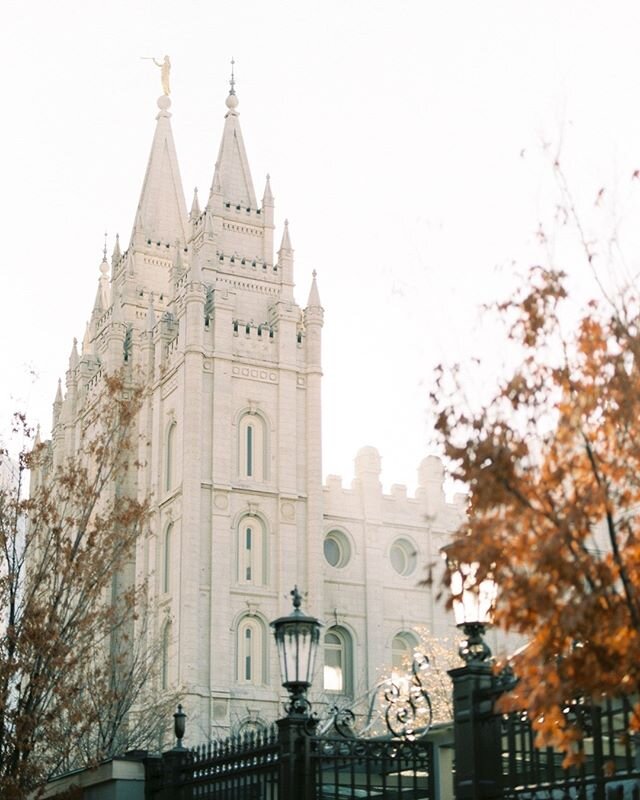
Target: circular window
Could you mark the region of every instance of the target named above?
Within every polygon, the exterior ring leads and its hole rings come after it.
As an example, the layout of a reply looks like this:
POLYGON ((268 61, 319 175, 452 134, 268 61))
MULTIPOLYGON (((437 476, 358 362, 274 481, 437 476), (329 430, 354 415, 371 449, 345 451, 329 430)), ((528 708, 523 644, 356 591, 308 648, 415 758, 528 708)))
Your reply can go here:
POLYGON ((413 573, 416 567, 417 555, 415 548, 412 543, 405 539, 398 539, 391 545, 390 556, 390 561, 395 571, 402 576, 407 576, 413 573))
POLYGON ((335 530, 330 532, 325 536, 324 543, 324 555, 326 560, 332 567, 339 568, 346 566, 350 559, 351 551, 350 545, 348 539, 344 533, 340 531, 335 530))

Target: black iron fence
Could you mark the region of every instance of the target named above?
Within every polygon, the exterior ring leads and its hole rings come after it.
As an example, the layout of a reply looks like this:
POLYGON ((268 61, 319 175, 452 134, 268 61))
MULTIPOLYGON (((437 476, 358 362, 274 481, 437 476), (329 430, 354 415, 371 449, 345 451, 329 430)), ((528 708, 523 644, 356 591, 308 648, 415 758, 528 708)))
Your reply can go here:
POLYGON ((308 765, 315 784, 313 797, 319 800, 337 800, 341 798, 382 798, 410 800, 432 800, 435 796, 433 778, 433 749, 429 742, 420 740, 408 741, 384 741, 353 739, 349 740, 314 738, 309 741, 308 765))
POLYGON ((383 740, 316 736, 306 733, 298 726, 292 738, 289 731, 276 728, 263 734, 235 737, 190 750, 176 750, 165 753, 161 758, 147 761, 146 800, 284 800, 354 800, 358 798, 378 798, 392 800, 434 800, 433 748, 430 742, 422 740, 383 740))
POLYGON ((535 747, 535 734, 526 714, 511 714, 502 718, 502 751, 503 797, 525 800, 529 798, 559 800, 566 798, 582 798, 590 800, 640 800, 640 738, 630 732, 631 704, 627 698, 606 700, 597 705, 584 702, 577 702, 568 706, 565 713, 577 721, 584 735, 576 745, 580 764, 565 769, 562 765, 563 755, 550 747, 539 749, 535 747))

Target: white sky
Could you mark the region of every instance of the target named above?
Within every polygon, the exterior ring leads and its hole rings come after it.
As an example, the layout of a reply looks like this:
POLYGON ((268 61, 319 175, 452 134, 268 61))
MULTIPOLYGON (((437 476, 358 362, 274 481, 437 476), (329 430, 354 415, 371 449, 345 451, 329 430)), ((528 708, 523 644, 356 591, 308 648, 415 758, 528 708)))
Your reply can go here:
MULTIPOLYGON (((195 185, 206 199, 222 129, 231 55, 235 56, 240 118, 258 197, 269 171, 276 200, 277 242, 287 216, 296 257, 297 300, 304 306, 315 267, 324 309, 324 472, 350 477, 357 448, 372 443, 382 452, 384 485, 402 481, 414 487, 418 461, 433 448, 427 402, 435 363, 481 356, 486 373, 476 386, 480 390, 498 369, 505 346, 478 305, 503 295, 534 258, 538 221, 553 217, 555 198, 549 158, 561 142, 561 158, 587 225, 604 228, 622 219, 632 240, 640 212, 630 176, 640 165, 640 4, 633 2, 390 0, 179 2, 5 0, 0 36, 1 99, 0 154, 2 263, 0 267, 0 432, 7 431, 11 410, 24 409, 48 431, 57 378, 64 375, 73 336, 81 340, 96 290, 104 231, 128 241, 155 124, 160 70, 139 57, 171 55, 172 121, 188 208, 195 185), (603 185, 606 203, 594 209, 594 200, 603 185)), ((556 256, 583 294, 594 291, 586 265, 559 243, 556 256)), ((630 272, 638 271, 637 249, 626 250, 630 272)))

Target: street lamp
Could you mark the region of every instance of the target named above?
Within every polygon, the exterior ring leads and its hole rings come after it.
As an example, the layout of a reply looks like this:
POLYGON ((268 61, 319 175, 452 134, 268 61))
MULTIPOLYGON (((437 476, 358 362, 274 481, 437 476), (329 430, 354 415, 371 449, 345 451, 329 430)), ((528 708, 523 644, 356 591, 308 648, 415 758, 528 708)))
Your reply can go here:
POLYGON ((457 625, 466 637, 459 647, 459 653, 465 665, 449 670, 453 686, 453 713, 456 766, 454 778, 454 794, 457 800, 492 800, 502 797, 501 719, 494 709, 494 700, 499 695, 498 680, 489 661, 492 652, 482 637, 491 621, 496 597, 496 583, 488 577, 479 578, 479 563, 462 563, 453 555, 451 546, 441 550, 446 562, 453 599, 453 607, 457 625))
POLYGON ((452 556, 449 547, 444 547, 441 552, 446 561, 449 574, 451 590, 453 597, 453 609, 457 627, 462 630, 466 638, 459 647, 459 655, 467 663, 483 663, 491 657, 491 651, 483 637, 493 618, 493 611, 497 594, 497 585, 489 578, 478 580, 477 576, 479 565, 475 563, 466 563, 460 562, 452 556))
POLYGON ((310 704, 306 697, 307 689, 311 686, 322 624, 315 618, 304 614, 300 609, 302 598, 296 585, 291 592, 294 608, 290 615, 279 618, 271 623, 273 629, 279 656, 282 684, 288 691, 290 696, 287 711, 289 717, 307 718, 309 712, 310 704))

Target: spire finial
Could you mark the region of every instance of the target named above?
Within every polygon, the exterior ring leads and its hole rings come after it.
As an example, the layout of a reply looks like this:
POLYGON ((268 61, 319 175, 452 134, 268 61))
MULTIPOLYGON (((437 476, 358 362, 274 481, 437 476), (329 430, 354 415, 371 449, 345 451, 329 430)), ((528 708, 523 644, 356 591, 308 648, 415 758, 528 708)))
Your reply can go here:
POLYGON ((238 100, 236 95, 235 86, 235 74, 234 69, 235 61, 232 57, 231 62, 231 78, 229 82, 230 86, 229 96, 226 99, 226 106, 230 111, 234 112, 238 104, 238 100))
POLYGON ((106 231, 104 234, 103 257, 99 267, 101 276, 106 276, 108 272, 109 268, 107 257, 107 237, 108 235, 106 231))

